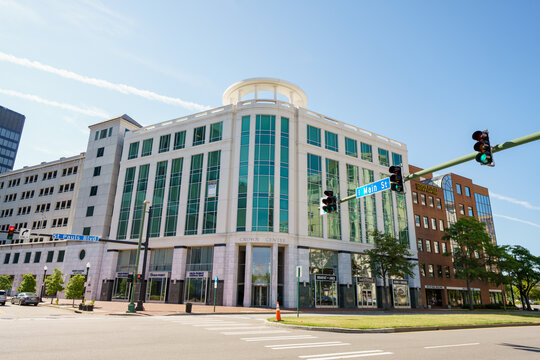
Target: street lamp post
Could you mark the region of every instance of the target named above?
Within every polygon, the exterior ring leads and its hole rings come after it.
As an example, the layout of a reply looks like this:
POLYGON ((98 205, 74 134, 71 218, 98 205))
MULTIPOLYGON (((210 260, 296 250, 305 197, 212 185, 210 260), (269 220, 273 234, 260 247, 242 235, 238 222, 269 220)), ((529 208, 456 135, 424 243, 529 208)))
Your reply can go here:
POLYGON ((138 274, 138 271, 140 255, 142 239, 142 233, 144 224, 146 209, 147 206, 150 202, 146 200, 143 203, 143 210, 140 229, 139 232, 139 238, 136 259, 135 270, 133 279, 132 288, 130 299, 130 304, 129 302, 127 313, 136 313, 135 305, 134 300, 135 293, 138 274))
POLYGON ((152 215, 152 205, 150 205, 148 209, 148 222, 145 241, 144 246, 144 251, 142 269, 141 283, 140 288, 136 309, 136 311, 144 311, 144 307, 143 302, 144 304, 146 286, 145 285, 146 269, 148 250, 149 243, 150 227, 150 223, 152 215))
POLYGON ((42 285, 40 295, 40 302, 43 302, 44 293, 45 289, 45 282, 47 270, 48 269, 46 265, 45 265, 43 269, 44 269, 44 272, 42 285))
POLYGON ((91 265, 89 261, 86 265, 86 270, 84 286, 82 298, 82 303, 86 302, 85 301, 86 286, 87 284, 89 270, 91 265))

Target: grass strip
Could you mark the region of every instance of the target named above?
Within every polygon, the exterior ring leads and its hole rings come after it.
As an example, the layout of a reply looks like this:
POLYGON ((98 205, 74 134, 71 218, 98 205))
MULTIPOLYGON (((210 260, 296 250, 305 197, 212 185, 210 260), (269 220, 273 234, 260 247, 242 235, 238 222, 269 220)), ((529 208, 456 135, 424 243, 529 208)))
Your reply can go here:
MULTIPOLYGON (((512 324, 517 323, 540 323, 540 314, 472 314, 411 314, 389 315, 353 315, 331 316, 317 316, 283 317, 282 319, 284 324, 318 327, 328 327, 352 329, 374 329, 387 328, 420 327, 455 326, 478 325, 512 324)), ((274 317, 268 320, 273 321, 274 317)))

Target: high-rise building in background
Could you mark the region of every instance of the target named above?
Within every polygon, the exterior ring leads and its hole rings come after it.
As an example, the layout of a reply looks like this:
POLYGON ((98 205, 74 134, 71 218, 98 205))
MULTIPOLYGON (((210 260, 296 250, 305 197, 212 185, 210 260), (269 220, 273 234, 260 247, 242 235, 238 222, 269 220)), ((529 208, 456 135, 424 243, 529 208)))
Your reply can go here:
POLYGON ((25 121, 25 116, 16 112, 1 106, 0 107, 0 174, 13 169, 17 152, 25 121))
MULTIPOLYGON (((446 228, 455 223, 459 218, 467 216, 474 217, 485 225, 492 242, 496 243, 495 229, 492 215, 488 189, 474 184, 471 179, 450 173, 444 175, 433 177, 429 175, 411 181, 414 218, 416 230, 419 268, 422 296, 425 300, 425 304, 437 307, 461 307, 468 304, 466 281, 455 277, 454 267, 452 257, 445 254, 451 254, 454 246, 451 241, 442 239, 446 228)), ((502 287, 484 281, 476 280, 471 283, 473 294, 474 305, 502 304, 503 298, 502 287)), ((414 166, 409 165, 410 174, 423 170, 414 166)))

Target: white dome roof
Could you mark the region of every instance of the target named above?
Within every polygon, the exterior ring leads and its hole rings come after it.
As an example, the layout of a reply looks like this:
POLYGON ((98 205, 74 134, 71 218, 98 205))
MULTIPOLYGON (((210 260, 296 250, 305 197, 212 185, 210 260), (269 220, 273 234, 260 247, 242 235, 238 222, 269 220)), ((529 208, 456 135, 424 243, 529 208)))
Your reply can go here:
POLYGON ((235 83, 225 90, 222 99, 223 105, 235 104, 242 100, 242 97, 250 93, 255 93, 255 98, 258 98, 258 91, 270 91, 274 93, 274 99, 277 99, 277 95, 278 93, 288 98, 290 103, 297 107, 307 108, 307 97, 303 90, 296 85, 284 80, 272 78, 251 78, 235 83))

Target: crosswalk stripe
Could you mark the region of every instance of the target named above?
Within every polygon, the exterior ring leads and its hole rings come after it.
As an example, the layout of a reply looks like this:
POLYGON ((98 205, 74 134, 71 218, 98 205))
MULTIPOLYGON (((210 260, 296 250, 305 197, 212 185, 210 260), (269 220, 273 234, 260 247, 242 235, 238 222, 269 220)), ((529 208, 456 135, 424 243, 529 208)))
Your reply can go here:
POLYGON ((284 333, 288 333, 291 331, 285 330, 261 330, 259 331, 237 331, 227 332, 223 332, 220 334, 227 335, 235 335, 254 334, 252 335, 259 334, 271 334, 284 333))
POLYGON ((239 326, 235 327, 222 327, 210 328, 206 328, 206 330, 214 331, 233 330, 247 330, 264 329, 268 329, 268 327, 266 326, 239 326))
POLYGON ((241 338, 241 340, 249 342, 264 341, 268 341, 287 340, 308 339, 313 339, 318 337, 311 335, 293 335, 291 336, 285 336, 265 337, 257 337, 245 338, 241 338))
POLYGON ((265 347, 285 347, 289 346, 308 345, 313 345, 326 344, 330 344, 343 343, 340 341, 329 341, 327 342, 323 342, 305 343, 285 344, 273 345, 265 345, 265 347))
POLYGON ((232 326, 236 325, 241 326, 245 326, 248 324, 236 323, 231 322, 229 323, 207 323, 191 324, 196 327, 217 326, 232 326))
POLYGON ((309 344, 298 344, 294 346, 279 346, 271 347, 272 350, 280 350, 295 349, 312 348, 321 347, 342 346, 346 346, 351 345, 350 343, 334 342, 328 342, 330 343, 309 344))
POLYGON ((377 352, 375 353, 363 353, 347 355, 330 356, 326 357, 307 357, 307 359, 312 360, 335 360, 340 359, 355 358, 373 356, 390 355, 394 353, 390 352, 377 352))
POLYGON ((342 355, 360 354, 367 353, 372 353, 383 352, 383 350, 366 350, 362 351, 345 352, 337 353, 331 353, 315 355, 307 355, 299 356, 299 358, 314 358, 331 356, 342 355))

